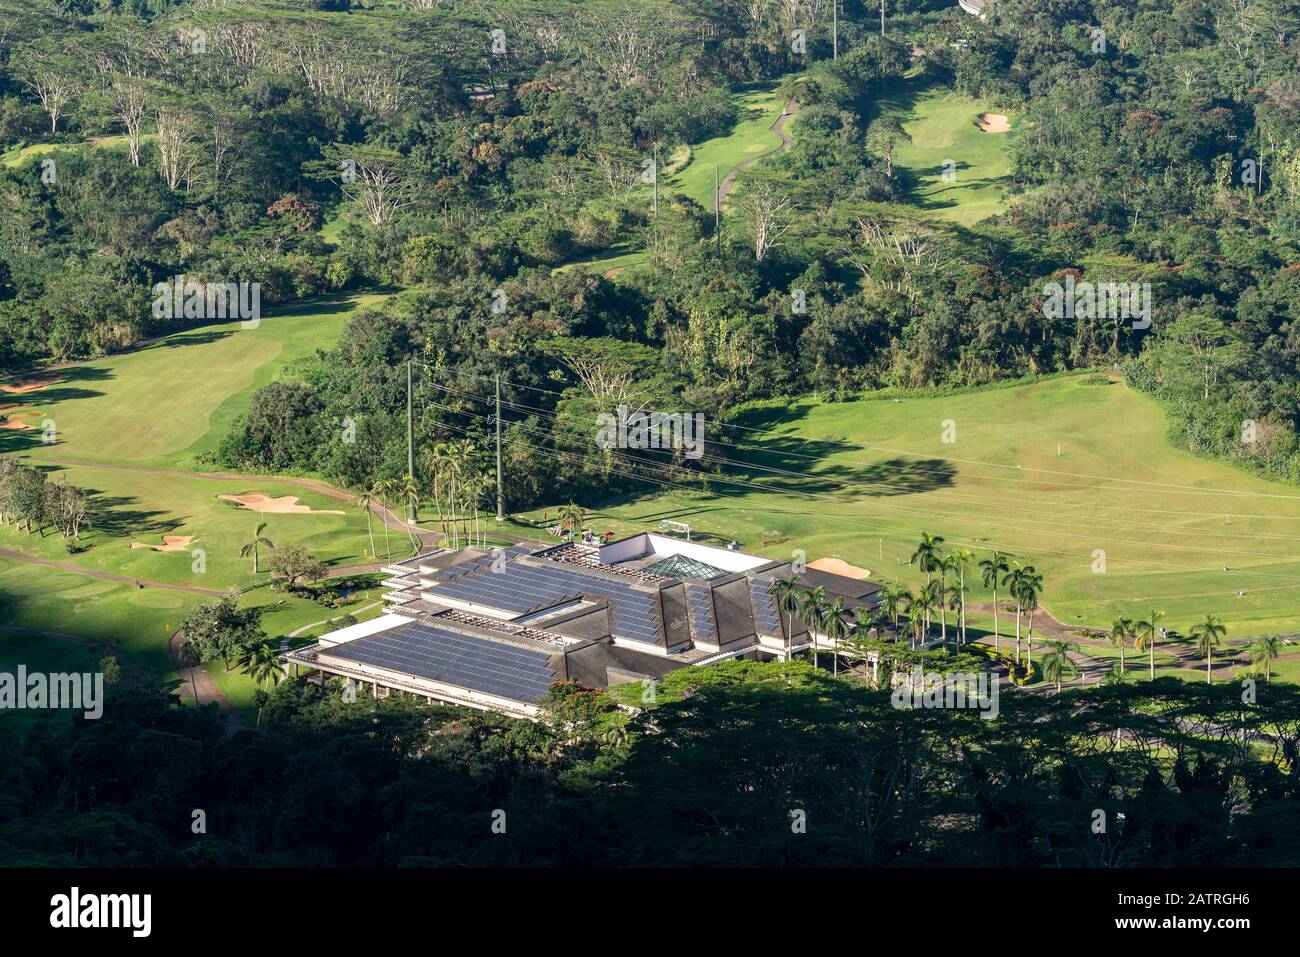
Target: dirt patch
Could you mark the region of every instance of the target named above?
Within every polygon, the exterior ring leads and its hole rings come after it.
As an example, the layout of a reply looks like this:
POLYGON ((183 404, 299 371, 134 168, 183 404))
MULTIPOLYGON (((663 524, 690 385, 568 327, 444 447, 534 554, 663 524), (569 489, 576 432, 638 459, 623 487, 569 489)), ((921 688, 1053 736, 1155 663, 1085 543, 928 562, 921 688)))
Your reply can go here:
POLYGON ((164 535, 162 545, 158 545, 142 543, 131 543, 131 549, 149 549, 159 552, 174 552, 186 550, 195 539, 195 536, 176 536, 164 535))
POLYGON ((38 391, 61 380, 56 377, 34 377, 25 379, 11 380, 0 384, 0 391, 12 395, 23 395, 38 391))
POLYGON ((853 565, 836 558, 822 558, 808 563, 808 567, 821 571, 856 579, 867 579, 870 574, 870 570, 853 565))
POLYGON ((274 499, 263 492, 257 492, 241 495, 222 495, 216 496, 221 500, 236 502, 243 509, 275 514, 319 514, 342 515, 347 514, 340 510, 315 510, 308 506, 298 504, 298 496, 285 496, 274 499))
POLYGON ((1008 116, 1003 114, 985 113, 978 118, 977 125, 983 132, 990 133, 1006 133, 1010 128, 1008 116))

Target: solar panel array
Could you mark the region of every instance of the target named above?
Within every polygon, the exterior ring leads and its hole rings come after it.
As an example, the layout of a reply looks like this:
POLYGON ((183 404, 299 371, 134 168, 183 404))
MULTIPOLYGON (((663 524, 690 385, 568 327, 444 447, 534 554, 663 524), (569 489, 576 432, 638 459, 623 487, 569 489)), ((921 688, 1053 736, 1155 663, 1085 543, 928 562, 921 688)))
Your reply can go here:
POLYGON ((548 654, 419 623, 414 623, 391 631, 341 644, 327 651, 328 655, 520 701, 533 702, 545 694, 555 679, 555 671, 547 666, 548 654))
POLYGON ((750 581, 757 622, 761 631, 770 634, 781 634, 779 615, 779 609, 772 591, 773 579, 753 577, 750 581))
MULTIPOLYGON (((489 554, 469 561, 458 563, 447 567, 436 572, 431 576, 435 579, 444 581, 450 580, 458 576, 469 573, 478 569, 490 567, 496 559, 495 555, 489 554)), ((508 560, 531 551, 534 546, 526 544, 517 544, 504 552, 501 557, 508 560)))
POLYGON ((582 595, 606 598, 610 601, 613 634, 633 640, 656 644, 661 642, 661 630, 656 609, 657 593, 638 590, 627 584, 583 571, 580 566, 547 562, 524 564, 516 561, 509 564, 500 572, 478 572, 432 587, 431 594, 519 614, 551 606, 582 595))
POLYGON ((686 583, 685 587, 689 610, 691 631, 696 638, 712 642, 717 638, 717 630, 714 618, 711 599, 711 590, 708 585, 690 583, 686 583))

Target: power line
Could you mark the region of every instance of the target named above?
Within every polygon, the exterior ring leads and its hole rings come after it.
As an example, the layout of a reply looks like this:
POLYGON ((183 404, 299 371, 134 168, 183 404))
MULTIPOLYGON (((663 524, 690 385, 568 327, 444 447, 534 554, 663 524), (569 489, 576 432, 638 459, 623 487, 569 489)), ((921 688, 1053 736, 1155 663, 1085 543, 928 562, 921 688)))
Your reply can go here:
MULTIPOLYGON (((716 455, 706 455, 702 461, 727 465, 732 467, 847 488, 853 487, 892 493, 896 491, 895 486, 881 482, 856 481, 844 482, 825 477, 738 460, 716 455)), ((1020 503, 1006 504, 985 499, 945 495, 946 499, 956 504, 1021 513, 1028 512, 1055 514, 1060 507, 1091 510, 1099 507, 1078 503, 1056 503, 1049 507, 1030 507, 1020 503)), ((1257 532, 1199 529, 1193 533, 1201 536, 1224 537, 1238 540, 1246 538, 1268 541, 1300 542, 1300 537, 1257 532)), ((1094 520, 1088 522, 1056 520, 1055 525, 1093 525, 1099 523, 1136 531, 1155 531, 1167 534, 1179 534, 1165 525, 1150 525, 1128 521, 1094 520)), ((1217 518, 1223 513, 1209 513, 1116 506, 1100 506, 1119 510, 1217 518)), ((434 383, 436 388, 477 401, 489 401, 471 393, 434 383)), ((558 414, 537 408, 536 411, 554 421, 559 421, 558 414)), ((796 491, 762 486, 764 490, 771 492, 796 491)), ((935 489, 935 494, 942 494, 945 490, 935 489)), ((1250 516, 1271 519, 1274 516, 1250 516)), ((516 408, 515 404, 506 402, 505 405, 516 408)))
MULTIPOLYGON (((833 518, 838 524, 870 529, 878 535, 902 541, 903 535, 881 521, 862 516, 851 517, 837 514, 833 518)), ((559 449, 546 448, 512 436, 507 441, 540 453, 557 457, 572 464, 585 465, 589 461, 581 455, 559 449)), ((824 519, 832 517, 823 512, 769 506, 746 501, 743 508, 750 511, 824 519)), ((695 493, 701 490, 664 479, 642 475, 611 466, 611 472, 661 487, 695 493)), ((1300 581, 1294 576, 1244 568, 1232 569, 1235 574, 1286 581, 1289 585, 1277 586, 1271 590, 1286 590, 1300 587, 1300 581)), ((947 542, 981 550, 997 549, 1013 555, 1020 550, 1019 546, 987 540, 977 541, 948 537, 947 542)), ((1178 574, 1210 574, 1214 569, 1197 568, 1156 561, 1133 561, 1142 568, 1162 568, 1178 574)), ((1037 546, 1036 553, 1069 557, 1077 561, 1081 556, 1079 552, 1037 546)), ((445 427, 471 438, 475 433, 464 427, 442 422, 445 427)), ((715 488, 711 493, 717 497, 733 499, 741 496, 715 488)), ((987 521, 989 528, 1026 528, 987 521)), ((646 467, 664 467, 639 461, 634 463, 646 467)), ((1099 539, 1109 544, 1118 540, 1099 539)), ((1145 543, 1122 542, 1126 544, 1149 545, 1145 543)), ((1042 532, 1030 526, 1028 530, 1042 532)), ((740 508, 736 506, 722 506, 726 508, 740 508)), ((1121 599, 1136 601, 1148 599, 1121 599)))
MULTIPOLYGON (((1149 548, 1153 543, 1100 536, 1083 536, 1032 525, 1016 524, 999 521, 996 527, 1062 536, 1085 542, 1094 547, 1099 544, 1111 544, 1132 545, 1149 548)), ((1293 556, 1275 555, 1253 551, 1248 552, 1165 543, 1159 547, 1169 550, 1205 553, 1221 556, 1238 556, 1254 558, 1270 558, 1286 562, 1297 561, 1293 556)), ((951 517, 943 513, 880 502, 871 502, 876 508, 898 512, 931 521, 952 522, 951 517)), ((718 482, 770 494, 774 491, 768 486, 736 479, 726 479, 711 476, 704 476, 707 481, 718 482)), ((841 507, 848 503, 843 500, 829 498, 817 493, 798 491, 787 492, 820 501, 828 501, 841 507)), ((556 437, 552 434, 515 423, 517 428, 554 442, 556 437)), ((431 404, 454 414, 462 414, 481 419, 491 418, 463 410, 458 410, 436 403, 431 404)), ((666 467, 636 459, 636 464, 648 467, 666 467)), ((1169 565, 1165 567, 1183 570, 1180 566, 1169 565)), ((1058 554, 1074 555, 1075 553, 1062 551, 1058 554)), ((585 460, 579 456, 579 462, 585 464, 585 460)), ((585 453, 586 449, 579 449, 578 453, 585 453)), ((1273 576, 1283 578, 1289 576, 1273 576)))
MULTIPOLYGON (((945 458, 952 461, 981 467, 1095 480, 1145 486, 1165 490, 1201 494, 1217 494, 1235 496, 1300 500, 1300 495, 1217 489, 1118 477, 1023 466, 954 457, 945 454, 945 458)), ((712 426, 783 438, 794 438, 802 442, 815 441, 822 444, 835 445, 851 450, 879 451, 916 458, 932 458, 935 453, 924 453, 859 443, 851 443, 828 439, 809 440, 768 429, 760 429, 734 423, 714 422, 712 426)), ((565 393, 503 380, 514 387, 565 397, 565 393)), ((454 370, 458 374, 483 378, 472 373, 454 370)), ((1078 485, 1079 488, 1098 489, 1096 485, 1078 485)), ((994 477, 979 477, 988 481, 994 477)), ((1112 490, 1123 490, 1122 486, 1112 490)))

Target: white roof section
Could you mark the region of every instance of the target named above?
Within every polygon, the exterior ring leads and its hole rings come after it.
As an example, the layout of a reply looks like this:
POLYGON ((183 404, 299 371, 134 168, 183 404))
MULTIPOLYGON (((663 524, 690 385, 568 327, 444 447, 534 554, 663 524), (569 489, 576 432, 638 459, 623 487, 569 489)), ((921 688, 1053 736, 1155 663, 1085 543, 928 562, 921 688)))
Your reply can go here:
POLYGON ((322 649, 333 647, 346 642, 367 637, 412 622, 413 618, 399 614, 389 613, 373 619, 327 633, 319 638, 318 642, 322 649))
POLYGON ((597 550, 601 564, 612 565, 648 557, 664 558, 676 555, 684 556, 728 572, 741 572, 771 564, 772 559, 649 532, 645 532, 600 546, 597 550))

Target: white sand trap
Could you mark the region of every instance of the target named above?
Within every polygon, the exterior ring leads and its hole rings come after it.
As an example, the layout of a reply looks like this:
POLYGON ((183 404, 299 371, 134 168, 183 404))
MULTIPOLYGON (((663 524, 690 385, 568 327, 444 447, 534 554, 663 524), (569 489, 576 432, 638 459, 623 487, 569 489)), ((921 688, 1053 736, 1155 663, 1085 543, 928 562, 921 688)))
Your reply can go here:
POLYGON ((164 535, 162 545, 157 545, 142 543, 131 543, 131 549, 149 549, 159 552, 174 552, 186 550, 195 539, 195 536, 180 536, 164 535))
POLYGON ((1010 130, 1008 116, 1003 114, 985 113, 980 116, 977 124, 980 129, 987 133, 1004 133, 1010 130))
POLYGON ((870 570, 852 565, 838 558, 822 558, 808 563, 808 567, 825 572, 857 579, 864 579, 870 576, 870 570))
POLYGON ((0 392, 17 395, 26 394, 40 390, 59 381, 56 377, 38 377, 18 380, 13 380, 0 384, 0 392))
POLYGON ((298 496, 285 496, 278 498, 273 498, 261 492, 242 495, 219 495, 218 499, 235 502, 243 509, 275 514, 319 514, 342 515, 347 514, 340 510, 315 510, 308 506, 298 504, 298 496))

